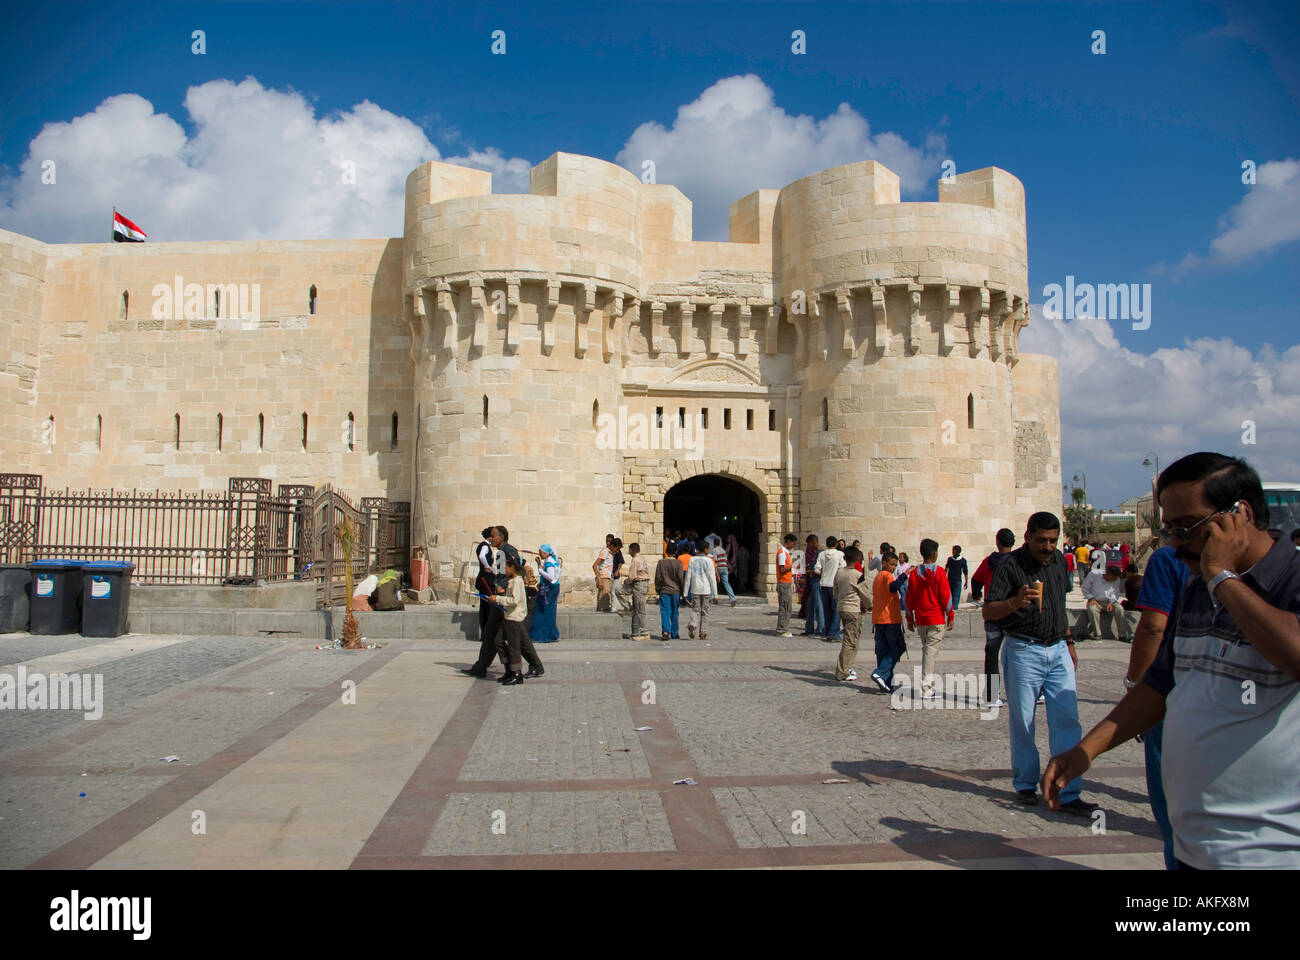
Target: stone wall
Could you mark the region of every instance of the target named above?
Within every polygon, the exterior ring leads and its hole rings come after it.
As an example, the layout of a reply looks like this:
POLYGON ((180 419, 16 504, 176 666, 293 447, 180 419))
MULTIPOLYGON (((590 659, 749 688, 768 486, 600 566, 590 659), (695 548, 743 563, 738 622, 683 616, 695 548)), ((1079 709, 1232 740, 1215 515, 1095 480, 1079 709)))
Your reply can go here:
MULTIPOLYGON (((44 438, 37 420, 36 400, 41 353, 41 325, 47 255, 45 244, 7 231, 0 231, 0 432, 3 455, 3 471, 28 472, 25 465, 32 461, 44 438)), ((50 344, 51 355, 58 348, 50 344)))
POLYGON ((228 476, 264 476, 283 484, 333 482, 352 495, 408 499, 414 426, 408 332, 401 314, 400 240, 241 243, 49 245, 42 323, 44 346, 36 411, 39 421, 55 416, 55 442, 37 447, 27 466, 51 483, 88 487, 225 489, 228 476), (203 284, 202 297, 186 317, 185 304, 171 310, 177 276, 184 284, 203 284), (231 307, 241 284, 249 314, 256 294, 260 317, 245 321, 231 307), (223 305, 213 306, 206 284, 234 285, 223 305), (314 315, 308 300, 312 285, 318 291, 314 315), (396 450, 392 433, 393 413, 399 418, 396 450))

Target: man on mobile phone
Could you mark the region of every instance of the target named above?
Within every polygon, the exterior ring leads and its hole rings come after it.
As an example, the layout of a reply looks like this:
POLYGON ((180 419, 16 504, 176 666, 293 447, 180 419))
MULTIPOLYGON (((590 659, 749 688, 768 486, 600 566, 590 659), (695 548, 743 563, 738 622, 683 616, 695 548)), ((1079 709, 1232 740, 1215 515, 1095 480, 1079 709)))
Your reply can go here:
POLYGON ((1257 473, 1242 459, 1203 451, 1181 458, 1160 474, 1156 494, 1176 554, 1196 575, 1182 588, 1168 618, 1156 660, 1114 709, 1075 746, 1051 758, 1040 784, 1048 803, 1055 808, 1063 785, 1086 771, 1096 757, 1164 720, 1161 766, 1177 865, 1193 869, 1237 868, 1300 869, 1300 766, 1296 762, 1296 745, 1300 740, 1300 557, 1290 544, 1269 534, 1269 508, 1257 473))

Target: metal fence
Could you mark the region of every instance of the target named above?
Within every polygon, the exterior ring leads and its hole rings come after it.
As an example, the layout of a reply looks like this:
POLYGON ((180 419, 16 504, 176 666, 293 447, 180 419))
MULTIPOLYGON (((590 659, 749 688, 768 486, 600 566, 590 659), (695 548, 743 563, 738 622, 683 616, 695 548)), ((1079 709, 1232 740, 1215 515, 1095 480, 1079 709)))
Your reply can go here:
POLYGON ((346 516, 358 525, 360 536, 352 572, 358 578, 375 569, 409 570, 410 503, 364 497, 359 508, 332 486, 282 485, 273 493, 269 478, 230 478, 227 492, 47 491, 39 474, 0 474, 0 563, 28 563, 35 559, 123 560, 135 563, 134 581, 143 584, 236 585, 310 579, 317 583, 319 600, 326 604, 343 600, 345 572, 333 527, 346 516))

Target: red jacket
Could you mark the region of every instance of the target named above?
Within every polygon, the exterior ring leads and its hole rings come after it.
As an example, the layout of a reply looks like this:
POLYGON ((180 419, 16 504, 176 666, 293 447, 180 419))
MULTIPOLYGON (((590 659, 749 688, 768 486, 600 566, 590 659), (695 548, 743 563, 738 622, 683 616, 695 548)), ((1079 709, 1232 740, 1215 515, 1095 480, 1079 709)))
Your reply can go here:
POLYGON ((906 597, 908 618, 919 625, 940 625, 954 620, 954 616, 950 610, 951 596, 945 572, 936 566, 927 571, 918 566, 908 572, 908 587, 906 597))

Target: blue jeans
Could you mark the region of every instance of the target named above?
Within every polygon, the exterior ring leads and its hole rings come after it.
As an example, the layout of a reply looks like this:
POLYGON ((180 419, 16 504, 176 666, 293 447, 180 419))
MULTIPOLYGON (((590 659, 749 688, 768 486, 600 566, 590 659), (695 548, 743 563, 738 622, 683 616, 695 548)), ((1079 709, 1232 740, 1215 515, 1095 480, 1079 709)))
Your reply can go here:
POLYGON ((955 581, 949 579, 950 593, 950 609, 954 611, 958 609, 961 597, 962 589, 960 577, 955 581))
MULTIPOLYGON (((1034 737, 1036 701, 1041 692, 1045 697, 1050 753, 1054 756, 1073 748, 1082 739, 1082 729, 1078 718, 1075 671, 1065 641, 1049 646, 1034 644, 1007 634, 1003 641, 1001 654, 1002 676, 1008 708, 1013 784, 1016 790, 1037 790, 1040 773, 1040 760, 1034 737)), ((1078 776, 1061 791, 1060 800, 1064 804, 1079 798, 1082 782, 1078 776)))
POLYGON ((839 641, 841 632, 841 621, 838 609, 838 605, 835 601, 832 587, 821 586, 822 605, 825 610, 830 612, 826 618, 828 622, 825 634, 831 641, 839 641))
POLYGON ((1170 870, 1178 869, 1178 862, 1175 856, 1172 827, 1169 819, 1167 803, 1162 780, 1161 763, 1163 720, 1144 734, 1146 775, 1150 804, 1164 843, 1163 855, 1166 868, 1170 870))
POLYGON ((661 632, 669 634, 672 639, 679 639, 679 612, 680 594, 659 594, 659 603, 661 618, 661 632))
POLYGON ((729 597, 733 602, 736 598, 729 581, 729 569, 725 568, 719 568, 719 578, 724 589, 729 597))
POLYGON ((825 633, 825 618, 822 603, 822 595, 819 581, 810 576, 810 583, 807 590, 806 607, 805 633, 816 635, 825 633))
POLYGON ((906 650, 902 624, 877 624, 874 629, 875 635, 875 652, 878 664, 874 673, 882 678, 891 687, 894 669, 906 650))

